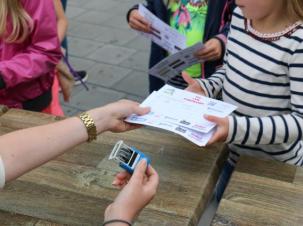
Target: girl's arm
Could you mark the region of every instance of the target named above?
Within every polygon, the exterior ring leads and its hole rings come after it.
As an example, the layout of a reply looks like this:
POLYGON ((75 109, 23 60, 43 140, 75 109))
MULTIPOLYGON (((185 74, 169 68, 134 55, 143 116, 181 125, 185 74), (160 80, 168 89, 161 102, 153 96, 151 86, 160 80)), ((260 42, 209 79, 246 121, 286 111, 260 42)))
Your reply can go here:
POLYGON ((303 44, 301 44, 297 50, 293 54, 289 68, 290 92, 290 112, 291 113, 265 117, 254 117, 250 118, 246 117, 229 117, 229 131, 227 141, 228 143, 243 144, 279 144, 286 143, 290 144, 303 139, 303 93, 302 89, 303 85, 303 77, 302 73, 303 69, 303 44))
POLYGON ((58 36, 61 44, 64 39, 65 38, 68 27, 68 21, 65 15, 64 10, 62 5, 61 0, 54 0, 55 9, 56 13, 57 20, 57 24, 58 36))
POLYGON ((33 30, 27 40, 28 44, 28 47, 10 59, 1 61, 0 64, 0 72, 6 88, 13 87, 21 83, 27 82, 51 72, 52 72, 59 61, 61 57, 61 52, 60 45, 57 34, 57 23, 53 0, 32 0, 30 1, 26 1, 26 9, 28 13, 32 18, 33 22, 33 30))
MULTIPOLYGON (((77 145, 84 142, 88 139, 88 134, 86 128, 81 120, 77 117, 73 117, 68 119, 46 125, 21 130, 4 135, 0 137, 0 155, 3 161, 5 176, 5 181, 10 181, 54 158, 77 145)), ((97 129, 97 133, 101 133, 108 130, 114 132, 121 132, 136 128, 139 126, 129 124, 123 121, 125 118, 133 113, 141 115, 146 113, 150 110, 146 108, 140 108, 136 102, 126 101, 121 101, 88 111, 88 113, 93 119, 97 129)))

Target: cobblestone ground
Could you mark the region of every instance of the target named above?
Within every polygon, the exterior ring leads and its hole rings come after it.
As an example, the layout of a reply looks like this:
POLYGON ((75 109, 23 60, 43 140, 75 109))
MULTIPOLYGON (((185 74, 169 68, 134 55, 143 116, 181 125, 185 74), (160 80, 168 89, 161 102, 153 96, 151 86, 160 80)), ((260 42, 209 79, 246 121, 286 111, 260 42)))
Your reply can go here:
POLYGON ((71 101, 68 104, 61 100, 66 115, 73 115, 85 110, 102 105, 124 98, 141 101, 148 95, 148 78, 147 73, 149 53, 150 46, 149 42, 130 29, 126 22, 126 11, 140 0, 68 0, 67 14, 69 21, 68 39, 69 45, 69 58, 74 68, 78 70, 87 70, 89 77, 87 83, 89 90, 88 92, 82 85, 74 87, 71 101))

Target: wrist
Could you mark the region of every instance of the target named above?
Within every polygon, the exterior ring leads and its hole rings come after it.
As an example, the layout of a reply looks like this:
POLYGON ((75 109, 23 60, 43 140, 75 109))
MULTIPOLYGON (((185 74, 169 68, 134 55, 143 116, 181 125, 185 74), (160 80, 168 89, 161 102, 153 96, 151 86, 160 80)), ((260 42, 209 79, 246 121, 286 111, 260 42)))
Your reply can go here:
MULTIPOLYGON (((131 223, 135 216, 132 215, 134 214, 129 213, 128 208, 122 208, 118 206, 115 205, 115 203, 113 203, 109 206, 108 206, 105 212, 104 219, 105 222, 110 220, 117 219, 123 220, 131 223)), ((114 224, 111 224, 111 226, 114 226, 114 224)))
POLYGON ((92 118, 94 120, 97 132, 97 134, 99 134, 108 130, 110 126, 109 126, 110 124, 109 115, 107 114, 106 113, 102 107, 100 108, 93 109, 87 112, 92 118))

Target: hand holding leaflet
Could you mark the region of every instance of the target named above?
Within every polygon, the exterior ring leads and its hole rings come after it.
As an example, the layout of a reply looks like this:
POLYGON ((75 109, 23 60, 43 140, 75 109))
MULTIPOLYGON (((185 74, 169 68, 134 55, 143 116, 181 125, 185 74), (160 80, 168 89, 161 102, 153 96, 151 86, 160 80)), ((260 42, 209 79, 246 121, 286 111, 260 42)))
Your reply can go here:
POLYGON ((165 81, 166 82, 177 75, 178 75, 187 68, 191 66, 203 62, 193 54, 196 53, 196 52, 204 48, 204 47, 203 43, 197 43, 197 44, 173 54, 167 57, 154 66, 150 69, 149 70, 149 74, 161 79, 165 81))
POLYGON ((128 122, 152 126, 168 130, 181 135, 200 146, 204 146, 210 139, 215 129, 215 124, 206 120, 202 115, 213 115, 219 117, 226 117, 236 109, 235 106, 216 100, 212 99, 183 90, 177 89, 168 85, 166 85, 157 92, 152 93, 140 106, 147 106, 151 108, 151 112, 148 114, 143 116, 131 115, 126 121, 128 122))
POLYGON ((171 53, 175 53, 182 49, 186 48, 186 37, 170 27, 170 26, 166 24, 154 15, 145 7, 141 4, 139 4, 139 14, 140 14, 150 23, 152 32, 150 33, 146 33, 140 32, 140 34, 150 39, 164 49, 171 53))

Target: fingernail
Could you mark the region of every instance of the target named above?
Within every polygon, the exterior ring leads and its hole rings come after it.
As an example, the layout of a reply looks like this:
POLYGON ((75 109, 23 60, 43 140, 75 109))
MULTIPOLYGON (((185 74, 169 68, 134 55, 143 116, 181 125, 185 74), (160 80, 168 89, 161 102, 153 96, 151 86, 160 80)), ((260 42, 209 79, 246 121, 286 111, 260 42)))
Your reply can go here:
POLYGON ((116 180, 114 180, 112 183, 112 185, 116 186, 120 183, 116 180))
POLYGON ((147 165, 147 163, 146 159, 143 158, 140 162, 141 165, 147 165))

